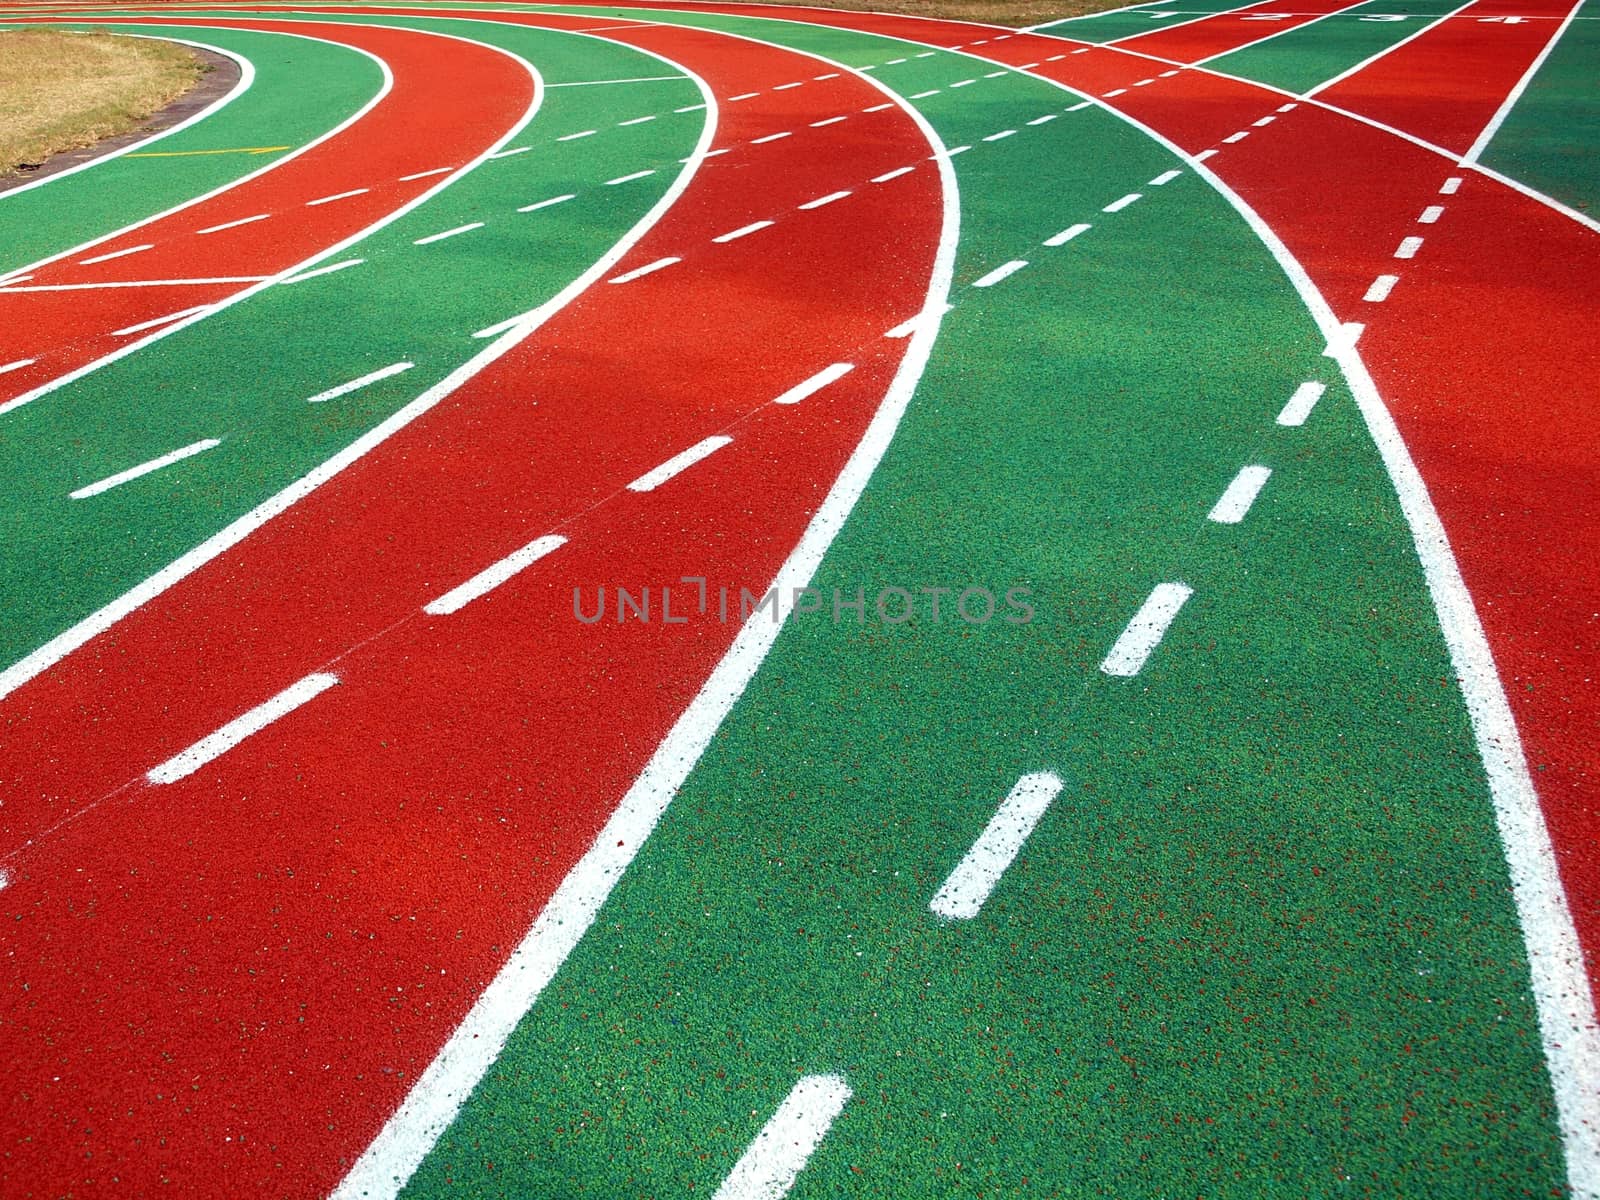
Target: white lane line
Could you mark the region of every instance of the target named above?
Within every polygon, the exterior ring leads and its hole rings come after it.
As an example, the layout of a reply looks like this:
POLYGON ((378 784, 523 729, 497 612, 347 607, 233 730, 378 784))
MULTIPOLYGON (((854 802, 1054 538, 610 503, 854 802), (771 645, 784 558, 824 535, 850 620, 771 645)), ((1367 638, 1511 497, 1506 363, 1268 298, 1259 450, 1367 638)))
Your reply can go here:
POLYGON ((853 363, 844 362, 833 364, 775 398, 773 403, 788 405, 797 404, 841 378, 855 368, 853 363))
POLYGON ((1174 77, 1181 73, 1179 69, 1174 69, 1162 72, 1158 76, 1158 78, 1169 78, 1174 77))
POLYGON ((870 182, 877 184, 887 182, 913 172, 916 168, 912 166, 907 166, 892 170, 881 175, 871 179, 870 182))
POLYGON ((887 60, 886 65, 896 65, 903 64, 909 60, 905 57, 887 60))
POLYGON ((987 288, 1000 282, 1028 265, 1027 260, 1012 260, 990 271, 974 281, 972 286, 976 288, 987 288))
POLYGON ((292 284, 340 271, 363 264, 365 260, 361 258, 355 258, 338 262, 293 276, 279 281, 284 285, 292 284))
POLYGON ((793 131, 783 131, 751 140, 751 145, 757 145, 765 144, 791 136, 793 131))
POLYGON ((368 188, 358 188, 306 202, 306 206, 311 207, 331 203, 339 200, 365 194, 371 190, 368 188))
POLYGON ((1000 70, 987 73, 982 77, 988 79, 998 78, 1009 74, 1009 72, 1005 70, 1000 70))
POLYGON ((1101 210, 1106 213, 1116 213, 1126 208, 1136 202, 1142 197, 1142 193, 1129 193, 1107 205, 1101 210))
POLYGON ((443 174, 447 174, 457 169, 453 167, 442 167, 398 177, 400 182, 408 182, 443 174))
POLYGON ((1216 155, 1219 152, 1214 148, 1210 148, 1202 151, 1194 155, 1194 161, 1198 163, 1206 160, 1216 155))
POLYGON ((924 52, 918 53, 913 57, 918 58, 936 57, 937 51, 928 51, 924 52))
POLYGON ((359 390, 372 384, 412 369, 414 364, 410 362, 399 362, 370 373, 308 398, 307 403, 320 403, 332 400, 359 390))
POLYGON ((207 227, 196 231, 197 235, 204 235, 224 231, 266 219, 272 214, 266 213, 262 213, 207 227))
POLYGON ((615 284, 620 284, 629 282, 679 262, 682 258, 673 256, 662 258, 633 270, 611 278, 609 282, 615 284))
POLYGON ((114 331, 110 336, 117 337, 126 336, 185 318, 205 310, 210 305, 196 305, 174 313, 144 321, 137 324, 114 331))
POLYGON ((486 161, 502 159, 523 154, 528 152, 533 148, 530 146, 522 146, 502 150, 488 155, 486 161))
POLYGON ((225 725, 173 758, 149 771, 147 777, 152 784, 171 784, 193 773, 280 718, 302 706, 339 682, 338 676, 327 673, 314 673, 301 679, 260 705, 225 725))
POLYGON ((628 490, 636 492, 647 492, 653 490, 732 441, 731 436, 715 435, 706 438, 651 470, 627 485, 628 490))
POLYGON ((713 243, 724 244, 734 241, 775 224, 773 220, 761 220, 739 228, 730 232, 713 238, 713 243))
POLYGON ((834 192, 801 204, 796 207, 801 210, 811 210, 819 208, 850 196, 851 192, 847 190, 834 192))
POLYGON ((825 127, 842 122, 849 118, 845 115, 841 115, 809 123, 811 128, 820 128, 825 127))
MULTIPOLYGON (((971 149, 970 145, 958 145, 945 150, 942 156, 946 159, 952 158, 971 149)), ((931 158, 936 160, 940 155, 931 156, 931 158)))
POLYGON ((780 1200, 790 1191, 807 1162, 853 1093, 843 1078, 836 1075, 810 1075, 799 1080, 732 1169, 711 1200, 780 1200))
POLYGON ((1364 295, 1363 300, 1367 302, 1381 302, 1387 299, 1394 287, 1398 282, 1399 276, 1391 274, 1384 274, 1376 277, 1364 295))
POLYGON ((645 169, 606 181, 605 186, 615 186, 654 175, 657 172, 653 169, 645 169))
POLYGON ((1100 665, 1101 672, 1118 677, 1132 677, 1137 675, 1160 643, 1171 623, 1193 592, 1192 588, 1181 582, 1165 582, 1157 585, 1124 630, 1100 665))
POLYGON ((775 86, 772 90, 775 92, 797 88, 803 85, 803 81, 798 81, 775 86))
POLYGON ((1147 186, 1163 186, 1182 175, 1182 171, 1178 169, 1171 169, 1150 180, 1147 186))
POLYGON ((1071 51, 1071 55, 1078 55, 1088 53, 1092 47, 1084 47, 1071 51))
POLYGON ((1290 102, 1278 107, 1275 112, 1282 114, 1292 111, 1299 106, 1296 102, 1290 102))
POLYGON ((1092 226, 1087 223, 1077 223, 1045 240, 1044 245, 1051 247, 1060 246, 1088 231, 1092 226))
POLYGON ((1318 401, 1326 391, 1326 385, 1317 381, 1308 381, 1301 383, 1276 419, 1276 423, 1281 426, 1296 427, 1303 425, 1318 401))
POLYGON ((1246 516, 1272 472, 1271 468, 1261 465, 1248 465, 1241 469, 1208 514, 1208 519, 1216 523, 1239 524, 1246 516))
POLYGON ((708 107, 703 103, 674 108, 674 113, 682 114, 702 110, 708 107))
POLYGON ((940 88, 926 90, 912 95, 908 99, 915 100, 927 98, 939 94, 940 88))
POLYGON ((950 89, 960 88, 974 84, 977 81, 976 78, 970 78, 955 82, 948 85, 950 89))
POLYGON ((662 75, 664 76, 640 77, 563 82, 557 83, 546 83, 545 88, 558 88, 615 85, 650 82, 675 81, 683 79, 683 75, 662 75))
POLYGON ((1252 127, 1261 128, 1268 126, 1276 120, 1276 115, 1269 115, 1252 122, 1252 127))
POLYGON ((863 113, 875 113, 897 107, 894 103, 888 102, 867 107, 862 110, 863 113))
POLYGON ((1227 136, 1221 140, 1225 143, 1232 144, 1240 142, 1249 136, 1249 130, 1239 131, 1227 136))
POLYGON ((13 371, 25 368, 34 364, 38 360, 31 358, 13 361, 0 366, 0 375, 13 371))
POLYGON ((414 240, 413 244, 418 246, 431 244, 484 227, 484 222, 479 221, 466 224, 432 235, 414 240))
POLYGON ((630 127, 653 121, 657 119, 657 114, 651 114, 619 122, 619 127, 630 127))
POLYGON ((1364 323, 1356 322, 1344 322, 1339 327, 1337 337, 1329 342, 1322 356, 1336 358, 1354 348, 1365 329, 1364 323))
POLYGON ((1050 56, 1044 61, 1051 62, 1064 60, 1067 55, 1063 53, 1050 56))
POLYGON ((1103 98, 1113 98, 1125 94, 1129 90, 1125 88, 1117 88, 1103 94, 1103 98))
POLYGON ((555 139, 558 142, 566 142, 583 138, 595 135, 598 131, 594 129, 589 129, 561 136, 555 139))
POLYGON ((79 265, 90 265, 109 261, 144 251, 153 248, 153 244, 143 244, 79 260, 79 265))
POLYGON ((1068 113, 1078 112, 1091 107, 1093 101, 1083 101, 1070 106, 1065 111, 1068 113))
POLYGON ((1446 180, 1439 190, 1440 194, 1447 195, 1453 195, 1458 191, 1463 180, 1459 177, 1451 177, 1446 180))
POLYGON ((210 438, 187 445, 160 457, 143 463, 71 492, 70 498, 76 500, 86 499, 103 493, 128 482, 208 450, 220 444, 220 439, 210 438))
POLYGON ((749 92, 729 97, 729 102, 736 102, 754 98, 760 94, 759 92, 749 92))
POLYGON ((1006 796, 977 839, 947 878, 928 905, 936 915, 953 920, 965 920, 975 918, 1063 786, 1061 779, 1052 772, 1037 772, 1022 776, 1006 796))
POLYGON ((1403 239, 1395 251, 1393 257, 1400 259, 1412 259, 1422 246, 1424 238, 1417 236, 1410 236, 1403 239))
POLYGON ((536 539, 424 606, 424 612, 430 615, 450 615, 476 599, 504 583, 533 563, 566 543, 567 539, 560 535, 547 535, 536 539))
POLYGON ((514 326, 528 320, 540 311, 535 309, 501 321, 476 332, 471 335, 474 339, 486 339, 494 337, 509 330, 514 326))
POLYGON ((813 77, 814 81, 825 81, 840 77, 841 73, 837 72, 831 72, 813 77))
POLYGON ((1020 71, 1029 71, 1037 68, 1041 65, 1040 62, 1022 63, 1016 69, 1020 71))
POLYGON ((1017 131, 1014 129, 1007 129, 984 137, 981 141, 988 142, 995 142, 1015 135, 1017 131))
POLYGON ((1418 217, 1418 223, 1432 224, 1437 222, 1443 214, 1444 210, 1444 206, 1440 205, 1431 205, 1426 207, 1418 217))
POLYGON ((575 198, 575 194, 569 193, 547 199, 525 206, 519 207, 516 211, 523 213, 531 212, 565 202, 575 198))
POLYGON ((1057 119, 1059 114, 1051 113, 1025 122, 1029 126, 1039 126, 1057 119))

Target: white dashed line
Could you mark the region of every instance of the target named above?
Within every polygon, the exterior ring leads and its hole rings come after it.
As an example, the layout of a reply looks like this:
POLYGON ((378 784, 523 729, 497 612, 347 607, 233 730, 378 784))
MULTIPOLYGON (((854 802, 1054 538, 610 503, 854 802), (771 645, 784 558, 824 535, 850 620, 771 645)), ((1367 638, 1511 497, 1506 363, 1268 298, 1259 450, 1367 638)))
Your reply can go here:
POLYGON ((1071 52, 1072 55, 1079 55, 1087 53, 1090 51, 1091 47, 1084 47, 1076 49, 1071 52))
POLYGON ((1022 71, 1030 71, 1039 67, 1042 63, 1036 62, 1020 64, 1016 69, 1022 71))
POLYGON ((1339 354, 1355 347, 1365 329, 1364 323, 1356 322, 1345 322, 1340 325, 1336 342, 1331 341, 1323 353, 1324 357, 1337 358, 1339 354))
POLYGON ((1259 465, 1248 465, 1240 470, 1208 514, 1208 519, 1216 523, 1237 524, 1244 519, 1272 472, 1270 467, 1259 465))
POLYGON ((933 321, 953 310, 953 305, 946 303, 939 307, 937 311, 925 311, 916 315, 887 331, 884 336, 893 339, 902 339, 909 336, 918 330, 925 321, 933 321))
POLYGON ((1064 60, 1067 55, 1065 54, 1057 54, 1048 57, 1045 61, 1052 62, 1064 60))
POLYGON ((1165 582, 1157 585, 1115 643, 1100 665, 1101 672, 1118 677, 1133 677, 1139 673, 1152 653, 1160 643, 1175 617, 1194 591, 1183 582, 1165 582))
POLYGON ((751 145, 762 145, 792 136, 792 131, 783 131, 751 140, 751 145))
POLYGON ((220 439, 211 438, 198 441, 69 493, 70 498, 76 500, 91 498, 136 479, 208 450, 220 444, 220 439))
POLYGON ((713 238, 713 242, 719 244, 726 244, 758 231, 772 226, 776 223, 771 220, 762 220, 744 226, 730 232, 713 238))
POLYGON ((1197 153, 1193 157, 1196 162, 1204 161, 1216 155, 1219 152, 1214 148, 1210 148, 1197 153))
POLYGON ((674 113, 682 114, 702 110, 708 107, 703 103, 696 103, 698 104, 689 105, 673 109, 674 113))
POLYGON ((1169 78, 1177 76, 1181 73, 1177 68, 1159 73, 1158 78, 1169 78))
POLYGON ((809 127, 816 128, 821 128, 842 122, 849 118, 845 115, 842 115, 811 122, 809 127))
POLYGON ((838 191, 801 204, 797 206, 800 210, 811 210, 819 208, 851 195, 851 191, 838 191))
POLYGON ((653 121, 657 119, 657 114, 651 114, 619 122, 618 127, 630 127, 653 121))
POLYGON ((1125 195, 1103 207, 1102 212, 1109 213, 1116 213, 1128 207, 1142 198, 1142 193, 1135 192, 1125 195))
POLYGON ((1410 236, 1403 239, 1395 251, 1393 257, 1400 259, 1412 259, 1422 246, 1424 238, 1417 236, 1410 236))
POLYGON ((835 1075, 814 1075, 801 1078, 746 1150, 711 1200, 780 1200, 790 1191, 805 1165, 853 1093, 842 1077, 835 1075))
POLYGON ((271 214, 261 213, 201 229, 196 231, 199 236, 219 232, 253 223, 268 218, 271 214))
POLYGON ((1425 208, 1418 218, 1418 223, 1431 224, 1436 223, 1444 213, 1444 207, 1440 205, 1430 205, 1425 208))
POLYGON ((1013 260, 994 269, 975 280, 972 285, 975 288, 988 288, 1000 282, 1029 265, 1027 260, 1013 260))
POLYGON ((399 181, 404 182, 408 182, 443 174, 447 174, 457 168, 452 167, 443 167, 406 175, 399 177, 399 181))
POLYGON ((528 152, 533 148, 530 146, 521 146, 507 149, 488 155, 486 160, 496 160, 520 155, 528 152))
POLYGON ((398 362, 370 373, 308 398, 307 403, 323 403, 354 392, 380 381, 405 372, 413 368, 414 364, 410 362, 398 362))
POLYGON ((1125 88, 1117 88, 1103 94, 1103 98, 1113 98, 1125 94, 1129 90, 1125 88))
POLYGON ((916 58, 927 58, 936 56, 936 51, 929 51, 927 52, 922 52, 915 55, 916 58))
POLYGON ((907 166, 892 170, 881 175, 872 178, 870 181, 875 184, 884 183, 913 172, 915 168, 911 166, 907 166))
POLYGON ((894 103, 890 102, 872 106, 861 110, 865 113, 875 113, 896 107, 894 103))
POLYGON ((558 142, 566 142, 596 135, 595 134, 599 131, 592 129, 561 136, 554 140, 558 142))
POLYGON ((90 265, 109 261, 152 249, 154 244, 142 244, 112 252, 80 260, 78 265, 90 265))
POLYGON ((1249 130, 1243 130, 1227 136, 1221 140, 1225 143, 1232 144, 1240 142, 1249 136, 1249 130))
POLYGON ((605 186, 615 186, 651 176, 657 172, 653 169, 645 169, 606 181, 605 186))
POLYGON ((1141 87, 1148 86, 1156 81, 1152 78, 1145 79, 1139 80, 1132 85, 1135 87, 1141 87))
POLYGON ((548 535, 536 539, 424 606, 424 612, 430 615, 440 616, 453 614, 471 602, 504 583, 532 564, 566 543, 567 539, 559 535, 548 535))
POLYGON ((886 65, 897 65, 902 64, 908 61, 907 58, 900 58, 892 59, 887 61, 886 65))
POLYGON ((147 778, 154 784, 171 784, 193 773, 270 724, 298 708, 340 682, 336 675, 316 672, 303 678, 262 704, 232 721, 173 758, 148 772, 147 778))
POLYGON ((1017 131, 1014 129, 1008 129, 986 136, 982 140, 985 142, 996 142, 1015 135, 1017 131))
POLYGON ((1458 177, 1451 177, 1446 180, 1439 190, 1440 194, 1447 195, 1453 195, 1458 191, 1462 183, 1462 179, 1458 177))
POLYGON ((952 83, 948 85, 951 90, 972 85, 977 81, 976 78, 970 78, 952 83))
POLYGON ((959 146, 950 147, 945 150, 942 155, 938 154, 929 157, 931 161, 936 161, 942 157, 946 159, 952 158, 971 149, 971 145, 957 145, 959 146))
POLYGON ((1050 113, 1026 122, 1027 126, 1039 126, 1057 119, 1059 114, 1050 113))
POLYGON ((731 437, 724 435, 716 435, 706 438, 626 485, 628 490, 636 492, 647 492, 655 489, 732 441, 731 437))
POLYGON ((528 318, 531 314, 540 311, 536 309, 529 313, 524 313, 507 319, 473 333, 472 337, 476 339, 486 339, 495 337, 528 318))
POLYGON ((126 336, 163 325, 169 324, 208 309, 210 305, 198 305, 160 317, 148 320, 114 331, 110 336, 117 337, 126 336))
POLYGON ((1086 223, 1075 224, 1045 240, 1043 244, 1050 247, 1060 246, 1088 231, 1092 226, 1086 223))
POLYGON ((299 274, 281 281, 282 285, 288 285, 330 274, 363 264, 367 260, 360 258, 356 258, 342 261, 299 274))
POLYGON ((796 404, 828 386, 853 370, 854 363, 835 363, 774 399, 775 404, 791 405, 796 404))
POLYGON ((413 244, 418 246, 432 244, 468 232, 484 227, 484 222, 472 222, 439 233, 414 240, 413 244))
POLYGON ((1171 169, 1150 180, 1147 186, 1153 186, 1158 187, 1166 184, 1177 178, 1182 174, 1181 170, 1175 169, 1171 169))
POLYGON ((832 72, 813 77, 815 81, 825 81, 840 77, 840 73, 836 72, 832 72))
POLYGON ((772 90, 775 92, 793 89, 802 86, 804 81, 798 81, 775 86, 772 90))
POLYGON ((1092 101, 1082 101, 1071 106, 1064 110, 1068 113, 1077 112, 1092 107, 1092 101))
POLYGON ((1300 384, 1276 419, 1278 425, 1288 427, 1297 427, 1302 425, 1326 390, 1326 385, 1317 381, 1307 381, 1300 384))
POLYGON ((13 371, 25 368, 34 364, 38 360, 31 358, 18 360, 0 366, 0 375, 13 371))
POLYGON ((1050 771, 1026 774, 1013 786, 972 846, 946 879, 928 906, 936 915, 953 920, 973 919, 977 915, 1063 786, 1059 777, 1050 771))
POLYGON ((987 73, 982 77, 988 79, 998 78, 1009 74, 1009 72, 1005 70, 1001 70, 993 72, 987 73))
POLYGON ((1299 106, 1294 102, 1289 102, 1277 108, 1275 111, 1280 114, 1290 112, 1299 106))
POLYGON ((909 99, 913 100, 924 99, 939 94, 940 89, 931 89, 911 95, 909 99))
POLYGON ((358 188, 327 196, 307 202, 306 207, 318 206, 368 193, 370 188, 358 188))
POLYGON ((612 278, 608 281, 613 284, 623 284, 642 277, 681 261, 681 257, 665 257, 612 278))
POLYGON ((1387 299, 1399 279, 1398 275, 1384 274, 1376 277, 1364 295, 1363 300, 1369 302, 1381 302, 1387 299))
POLYGON ((735 102, 745 100, 759 96, 760 92, 749 92, 729 97, 729 102, 735 102))
POLYGON ((520 213, 531 212, 565 202, 575 198, 575 194, 565 194, 520 207, 516 210, 520 213))

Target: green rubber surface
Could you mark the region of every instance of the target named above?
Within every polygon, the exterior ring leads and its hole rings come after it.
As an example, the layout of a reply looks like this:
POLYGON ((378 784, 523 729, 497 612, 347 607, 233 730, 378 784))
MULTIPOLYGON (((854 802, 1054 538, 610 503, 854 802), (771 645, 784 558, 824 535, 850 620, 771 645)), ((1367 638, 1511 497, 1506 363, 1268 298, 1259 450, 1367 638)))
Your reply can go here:
POLYGON ((1211 14, 1228 11, 1239 6, 1224 0, 1173 0, 1169 3, 1156 3, 1064 20, 1041 28, 1040 32, 1087 42, 1101 44, 1199 20, 1211 14))
POLYGON ((22 192, 0 194, 0 272, 9 272, 105 235, 258 171, 337 126, 371 100, 383 83, 377 62, 344 46, 277 34, 224 28, 189 29, 131 24, 62 27, 91 31, 179 37, 228 49, 251 62, 257 75, 249 89, 193 125, 150 145, 149 150, 171 156, 186 152, 282 145, 291 149, 268 154, 204 154, 154 158, 122 156, 22 192))
MULTIPOLYGON (((1485 783, 1405 522, 1369 437, 1300 300, 1237 213, 1190 172, 1154 189, 1146 181, 1180 163, 1103 110, 1077 112, 995 144, 982 137, 1071 104, 1071 94, 1011 75, 917 103, 948 145, 958 144, 962 234, 951 311, 899 434, 814 581, 826 595, 895 586, 1031 587, 1037 618, 1027 625, 919 619, 896 627, 823 613, 794 619, 585 937, 406 1190, 408 1196, 709 1196, 800 1077, 837 1072, 855 1091, 789 1196, 1560 1196, 1564 1170, 1522 948, 1485 783), (948 923, 927 904, 1020 775, 1057 772, 1066 786, 975 920, 948 923), (1196 592, 1137 679, 1104 676, 1098 662, 1156 582, 1182 580, 1196 592), (1215 525, 1205 515, 1240 467, 1253 462, 1275 472, 1242 525, 1215 525), (1276 425, 1282 403, 1307 378, 1330 386, 1304 427, 1276 425), (991 292, 973 279, 1015 257, 1031 265, 991 292), (1093 230, 1053 250, 1042 239, 1080 220, 1093 230), (1141 187, 1145 199, 1114 215, 1101 207, 1141 187)), ((905 45, 827 30, 655 13, 655 17, 757 34, 846 61, 882 61, 905 45)), ((943 53, 876 76, 906 94, 970 74, 970 59, 943 53)))

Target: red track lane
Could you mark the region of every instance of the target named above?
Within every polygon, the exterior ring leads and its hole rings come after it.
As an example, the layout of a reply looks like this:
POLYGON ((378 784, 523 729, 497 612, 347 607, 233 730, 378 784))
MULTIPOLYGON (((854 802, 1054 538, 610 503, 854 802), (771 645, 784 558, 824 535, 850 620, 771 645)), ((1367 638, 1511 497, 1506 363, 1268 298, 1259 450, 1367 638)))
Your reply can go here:
MULTIPOLYGON (((400 183, 400 176, 468 162, 494 144, 525 114, 534 97, 534 80, 522 64, 493 48, 426 33, 370 26, 315 25, 269 20, 148 18, 148 25, 235 27, 298 34, 366 50, 387 63, 395 80, 389 93, 354 124, 295 158, 210 198, 33 271, 22 287, 132 281, 273 275, 361 231, 438 183, 440 176, 400 183), (270 219, 207 235, 197 231, 263 212, 270 219), (84 260, 147 244, 153 248, 85 266, 84 260), (310 208, 306 202, 356 189, 367 192, 310 208)), ((197 305, 216 302, 251 285, 239 283, 39 292, 0 292, 0 362, 34 358, 35 365, 0 375, 0 405, 147 335, 112 337, 114 332, 197 305)))
POLYGON ((1155 29, 1151 32, 1119 40, 1116 47, 1177 61, 1190 63, 1221 55, 1353 6, 1362 0, 1271 0, 1242 11, 1228 12, 1179 25, 1155 29))
POLYGON ((1461 154, 1469 150, 1505 99, 1560 27, 1560 21, 1572 9, 1574 0, 1480 0, 1457 17, 1442 22, 1319 95, 1317 99, 1372 118, 1461 154), (1517 15, 1534 18, 1514 24, 1503 23, 1498 18, 1517 15))
MULTIPOLYGON (((682 199, 615 271, 680 254, 684 262, 624 285, 601 283, 458 393, 268 527, 6 700, 1 756, 10 846, 172 754, 315 668, 337 671, 339 685, 183 781, 157 787, 139 781, 8 858, 13 883, 1 893, 9 1061, 2 1177, 58 1194, 93 1178, 103 1189, 143 1195, 164 1179, 186 1194, 308 1194, 329 1187, 373 1136, 575 861, 737 632, 709 616, 679 627, 652 623, 582 625, 572 617, 572 587, 669 584, 688 574, 763 591, 859 439, 906 347, 882 331, 922 308, 941 226, 941 188, 919 128, 898 109, 862 114, 885 97, 854 75, 774 94, 773 86, 819 73, 815 60, 698 31, 648 28, 608 36, 659 52, 708 78, 717 94, 764 93, 724 108, 718 146, 682 199), (452 617, 426 617, 421 606, 526 542, 559 527, 569 545, 452 617), (719 430, 736 440, 652 493, 619 490, 643 472, 719 430), (837 360, 857 363, 853 373, 794 407, 764 403, 837 360), (776 225, 722 246, 710 239, 763 218, 776 225), (810 130, 808 119, 854 112, 845 129, 810 130), (922 166, 887 186, 869 177, 911 162, 922 166), (809 212, 796 206, 838 189, 853 195, 809 212)), ((673 609, 690 610, 693 588, 678 587, 673 609)))

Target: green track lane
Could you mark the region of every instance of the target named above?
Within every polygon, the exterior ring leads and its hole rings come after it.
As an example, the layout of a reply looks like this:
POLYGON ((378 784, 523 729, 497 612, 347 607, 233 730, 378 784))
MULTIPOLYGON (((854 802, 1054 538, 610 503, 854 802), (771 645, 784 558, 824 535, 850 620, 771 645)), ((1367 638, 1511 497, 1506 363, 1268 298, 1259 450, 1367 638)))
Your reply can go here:
POLYGON ((1449 0, 1407 0, 1398 4, 1383 0, 1370 0, 1356 8, 1287 31, 1275 37, 1207 61, 1206 68, 1301 94, 1326 82, 1418 32, 1460 5, 1449 0))
MULTIPOLYGON (((588 268, 660 199, 701 132, 705 114, 672 112, 701 98, 694 82, 680 75, 666 82, 549 89, 534 122, 510 146, 530 145, 530 152, 486 162, 443 193, 347 251, 367 260, 361 267, 265 291, 0 418, 0 518, 8 532, 0 548, 0 593, 9 598, 0 631, 0 661, 9 664, 132 587, 347 445, 489 344, 471 334, 539 306, 588 268), (222 437, 218 448, 82 502, 68 499, 70 491, 203 438, 222 437), (328 403, 309 406, 306 398, 400 361, 416 367, 328 403), (485 227, 437 244, 418 246, 413 241, 478 220, 485 227), (616 188, 603 182, 647 166, 658 174, 616 188), (567 193, 576 199, 528 214, 517 208, 567 193), (565 144, 555 139, 589 127, 601 134, 565 144), (617 123, 653 112, 662 119, 625 129, 617 123)), ((372 22, 429 26, 500 45, 537 64, 548 83, 678 74, 657 59, 630 49, 558 32, 487 23, 371 17, 372 22)))
POLYGON ((1484 164, 1593 216, 1600 212, 1600 181, 1595 177, 1594 162, 1600 147, 1600 89, 1597 85, 1597 66, 1600 62, 1600 4, 1587 0, 1495 135, 1482 158, 1484 164))
POLYGON ((1199 20, 1211 14, 1230 10, 1239 6, 1229 0, 1172 0, 1168 3, 1145 4, 1135 8, 1092 14, 1051 24, 1038 32, 1097 44, 1101 44, 1199 20))
POLYGON ((338 125, 366 104, 382 85, 382 73, 375 61, 346 47, 275 34, 226 29, 185 30, 133 24, 62 27, 91 31, 179 36, 229 49, 253 64, 257 78, 247 91, 192 126, 154 143, 149 149, 170 156, 186 152, 282 145, 291 149, 270 154, 191 154, 179 157, 120 157, 23 192, 0 195, 0 272, 9 272, 122 228, 255 172, 338 125))
MULTIPOLYGON (((1482 770, 1403 517, 1370 439, 1302 304, 1242 219, 1192 172, 1150 188, 1172 157, 1099 108, 1026 127, 1073 97, 1014 74, 918 103, 948 145, 958 144, 963 230, 951 311, 898 436, 814 581, 825 594, 925 586, 1031 587, 1037 618, 1024 626, 919 617, 898 627, 815 614, 792 622, 596 921, 406 1190, 409 1196, 709 1196, 801 1075, 840 1072, 855 1091, 790 1197, 1562 1195, 1563 1167, 1524 956, 1482 770), (937 919, 927 904, 1020 775, 1056 771, 1066 786, 976 920, 937 919), (1108 678, 1097 665, 1155 583, 1177 579, 1196 592, 1136 679, 1108 678), (1242 525, 1216 525, 1205 514, 1246 463, 1275 471, 1242 525), (1331 385, 1303 428, 1275 424, 1282 403, 1307 378, 1331 385), (1030 266, 982 292, 970 281, 1015 257, 1030 266), (1092 230, 1053 250, 1042 239, 1081 220, 1092 230), (1101 207, 1136 189, 1146 197, 1115 215, 1101 207)), ((904 44, 794 25, 656 16, 752 33, 862 64, 905 53, 904 44)), ((945 53, 878 74, 906 94, 971 75, 972 60, 945 53)))

